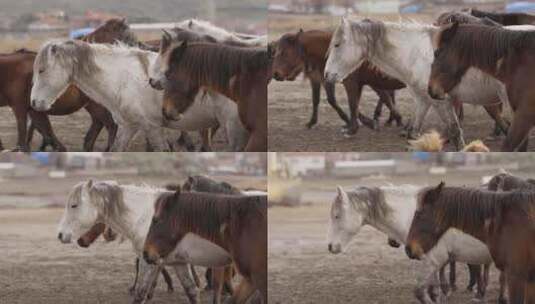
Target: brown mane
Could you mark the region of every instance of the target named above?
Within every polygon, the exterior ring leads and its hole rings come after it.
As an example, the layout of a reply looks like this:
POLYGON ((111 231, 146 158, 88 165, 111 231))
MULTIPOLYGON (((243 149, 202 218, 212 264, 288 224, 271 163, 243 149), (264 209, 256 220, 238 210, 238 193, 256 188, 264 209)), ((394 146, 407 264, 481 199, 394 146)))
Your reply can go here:
POLYGON ((455 227, 467 232, 476 231, 482 227, 485 227, 486 220, 495 220, 498 227, 503 214, 506 209, 513 205, 528 214, 535 216, 535 192, 523 192, 519 191, 507 192, 499 192, 483 191, 476 189, 457 187, 443 187, 438 196, 434 201, 428 201, 427 194, 437 187, 427 187, 418 193, 418 209, 424 204, 433 204, 434 208, 434 216, 438 227, 443 228, 455 227))
MULTIPOLYGON (((456 33, 450 39, 447 43, 454 47, 454 51, 458 56, 459 60, 466 65, 473 65, 488 71, 496 72, 497 62, 501 59, 518 51, 525 48, 535 49, 535 31, 514 31, 496 27, 463 24, 458 26, 456 33)), ((443 44, 443 36, 441 31, 439 39, 439 49, 443 44)))
POLYGON ((224 238, 233 234, 241 232, 241 224, 248 219, 252 218, 265 219, 267 216, 267 205, 266 198, 261 196, 241 196, 217 195, 205 193, 187 192, 182 192, 178 196, 173 193, 164 193, 157 200, 155 206, 155 214, 159 214, 162 212, 168 212, 173 218, 173 231, 183 233, 192 232, 225 248, 224 238))
POLYGON ((244 70, 255 70, 268 67, 269 60, 266 48, 249 48, 227 46, 219 44, 201 43, 189 44, 178 60, 179 61, 170 63, 178 65, 180 70, 190 75, 190 81, 201 86, 210 86, 225 92, 229 91, 229 86, 232 78, 244 70))

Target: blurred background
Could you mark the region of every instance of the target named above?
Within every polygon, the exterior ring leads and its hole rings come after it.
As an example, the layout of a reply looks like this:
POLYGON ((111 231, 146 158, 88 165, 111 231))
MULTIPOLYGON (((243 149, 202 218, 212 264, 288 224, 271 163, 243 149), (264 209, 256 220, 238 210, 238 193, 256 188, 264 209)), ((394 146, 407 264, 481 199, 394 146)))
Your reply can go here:
MULTIPOLYGON (((57 228, 70 191, 76 183, 90 179, 99 180, 115 180, 123 184, 145 185, 153 187, 163 187, 169 184, 182 184, 188 175, 204 174, 218 181, 225 181, 241 189, 253 188, 265 191, 267 187, 266 181, 267 153, 30 153, 0 153, 0 250, 2 254, 0 261, 0 303, 64 304, 77 303, 127 303, 130 298, 128 290, 134 279, 134 255, 130 242, 119 241, 107 243, 99 239, 90 247, 85 249, 73 244, 61 244, 57 238, 57 228)), ((186 303, 187 299, 174 273, 169 269, 174 281, 175 293, 168 293, 166 285, 161 279, 152 303, 186 303)), ((203 303, 211 303, 211 292, 203 292, 203 303)))
MULTIPOLYGON (((352 244, 345 253, 334 255, 328 252, 326 238, 331 205, 335 197, 337 184, 349 191, 356 186, 399 186, 408 185, 423 186, 436 185, 442 180, 448 185, 477 187, 503 170, 520 177, 535 178, 535 153, 303 153, 269 152, 269 198, 271 206, 269 210, 269 303, 353 303, 361 304, 376 303, 417 303, 413 294, 421 264, 408 259, 403 248, 388 247, 386 234, 366 225, 353 240, 352 244)), ((467 267, 457 262, 457 285, 459 289, 449 297, 449 303, 471 303, 474 294, 464 291, 468 281, 467 267)), ((496 303, 498 291, 498 272, 493 268, 486 298, 488 303, 496 303)))

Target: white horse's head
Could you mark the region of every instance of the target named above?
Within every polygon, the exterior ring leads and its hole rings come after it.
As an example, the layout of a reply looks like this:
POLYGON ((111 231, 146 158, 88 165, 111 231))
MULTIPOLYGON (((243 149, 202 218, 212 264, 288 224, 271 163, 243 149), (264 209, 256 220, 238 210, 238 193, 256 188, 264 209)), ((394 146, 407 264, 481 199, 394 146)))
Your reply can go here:
POLYGON ((107 181, 97 182, 89 181, 77 184, 70 193, 63 215, 58 228, 58 239, 63 243, 70 243, 73 239, 77 239, 82 235, 89 231, 95 224, 104 222, 104 220, 112 217, 117 213, 124 212, 124 204, 122 200, 122 192, 117 183, 107 181))
POLYGON ((50 109, 54 103, 67 89, 73 82, 74 77, 84 75, 92 75, 96 67, 92 60, 93 60, 91 49, 88 45, 80 41, 68 40, 46 42, 41 48, 36 57, 33 70, 33 86, 31 92, 31 107, 38 111, 46 111, 50 109))
POLYGON ((149 83, 154 89, 159 90, 164 90, 167 86, 167 78, 166 73, 169 69, 170 52, 172 45, 174 37, 174 33, 163 30, 163 34, 160 41, 159 54, 158 56, 151 65, 149 69, 149 83))
POLYGON ((344 17, 341 22, 333 34, 330 44, 324 74, 326 81, 331 82, 341 82, 349 75, 361 66, 364 61, 369 57, 374 50, 372 49, 380 38, 383 32, 382 24, 368 20, 360 22, 353 22, 344 17))
POLYGON ((364 216, 354 207, 347 193, 339 186, 337 188, 337 195, 333 202, 331 207, 328 234, 328 248, 331 253, 337 254, 345 250, 345 249, 355 235, 357 235, 364 223, 364 216))

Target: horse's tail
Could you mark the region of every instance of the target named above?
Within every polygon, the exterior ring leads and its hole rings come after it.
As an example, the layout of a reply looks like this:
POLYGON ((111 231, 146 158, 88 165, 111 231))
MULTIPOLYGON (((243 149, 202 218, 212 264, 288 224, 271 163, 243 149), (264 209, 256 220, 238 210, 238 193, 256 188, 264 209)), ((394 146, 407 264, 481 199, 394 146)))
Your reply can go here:
POLYGON ((440 134, 436 130, 432 130, 420 136, 417 140, 408 140, 410 147, 408 148, 412 151, 425 152, 442 152, 444 144, 444 139, 442 139, 440 134))
POLYGON ((462 152, 490 152, 490 149, 480 140, 475 140, 471 142, 463 148, 462 152))

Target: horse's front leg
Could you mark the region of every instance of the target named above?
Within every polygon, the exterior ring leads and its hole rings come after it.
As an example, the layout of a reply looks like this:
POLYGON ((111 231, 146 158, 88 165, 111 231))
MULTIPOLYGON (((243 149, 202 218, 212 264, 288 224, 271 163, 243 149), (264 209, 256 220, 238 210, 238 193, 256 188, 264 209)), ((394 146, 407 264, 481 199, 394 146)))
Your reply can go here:
POLYGON ((136 129, 131 126, 126 125, 118 124, 117 136, 111 148, 111 152, 125 152, 127 149, 129 144, 138 131, 136 129))
POLYGON ((135 288, 134 297, 131 303, 134 304, 141 304, 146 302, 154 286, 154 283, 157 279, 159 273, 161 269, 160 266, 151 265, 147 264, 145 260, 140 258, 139 261, 139 273, 141 280, 135 288))
POLYGON ((465 143, 463 135, 463 131, 461 127, 454 107, 451 101, 448 100, 445 102, 434 103, 436 109, 439 116, 442 120, 447 126, 448 132, 448 138, 454 142, 455 147, 457 151, 461 150, 465 145, 465 143))
POLYGON ((505 294, 506 290, 506 284, 507 284, 506 280, 506 276, 504 271, 500 271, 499 280, 500 287, 499 288, 499 293, 498 304, 507 304, 507 299, 505 294))
POLYGON ((407 137, 407 139, 415 139, 421 132, 423 125, 424 120, 431 106, 430 102, 429 102, 424 98, 416 94, 411 90, 409 89, 413 98, 417 101, 416 107, 416 111, 415 116, 411 123, 409 124, 405 134, 401 134, 407 137))
POLYGON ((415 296, 420 303, 425 304, 434 304, 435 302, 432 298, 440 299, 440 292, 436 293, 436 289, 435 287, 439 284, 438 271, 439 268, 436 267, 426 260, 423 260, 426 266, 422 276, 420 277, 418 285, 414 291, 415 296))
POLYGON ((149 143, 156 152, 170 152, 170 147, 165 136, 164 131, 162 128, 156 127, 154 127, 145 131, 147 140, 150 142, 149 143))
POLYGON ((178 278, 191 304, 196 304, 200 303, 200 291, 192 278, 187 264, 179 264, 174 267, 178 278))

